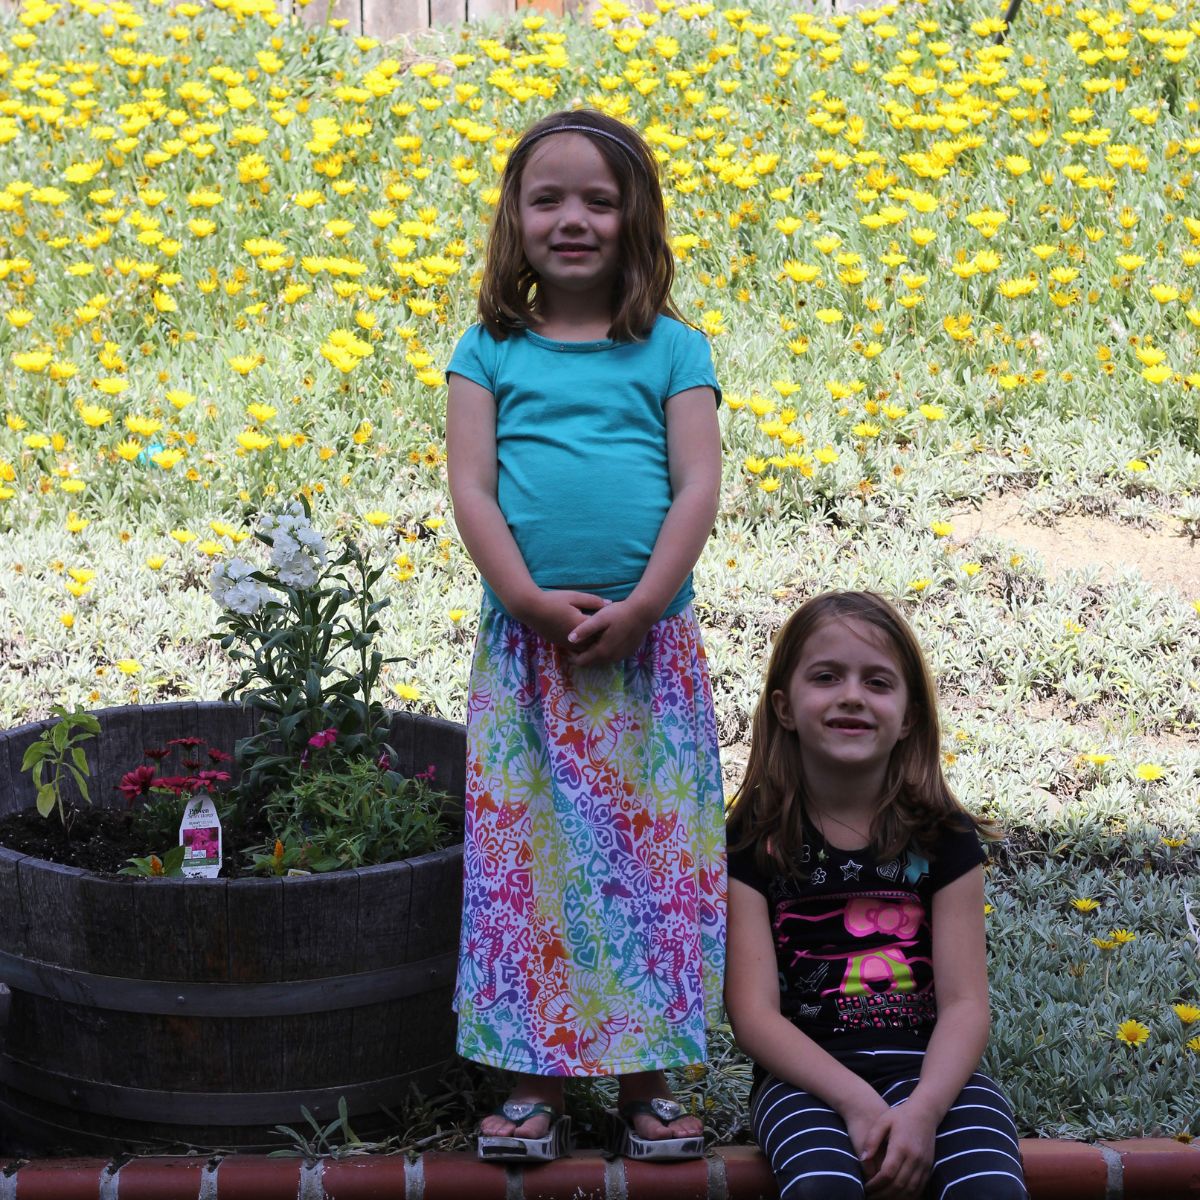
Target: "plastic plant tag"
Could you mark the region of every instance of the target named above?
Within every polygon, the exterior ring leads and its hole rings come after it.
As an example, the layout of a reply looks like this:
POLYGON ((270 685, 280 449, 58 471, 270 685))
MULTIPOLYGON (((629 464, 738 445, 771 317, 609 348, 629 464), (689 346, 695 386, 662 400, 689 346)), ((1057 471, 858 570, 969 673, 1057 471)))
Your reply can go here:
POLYGON ((185 848, 181 868, 183 876, 216 878, 222 865, 222 833, 214 802, 210 796, 204 793, 196 793, 188 803, 180 826, 180 844, 185 848))

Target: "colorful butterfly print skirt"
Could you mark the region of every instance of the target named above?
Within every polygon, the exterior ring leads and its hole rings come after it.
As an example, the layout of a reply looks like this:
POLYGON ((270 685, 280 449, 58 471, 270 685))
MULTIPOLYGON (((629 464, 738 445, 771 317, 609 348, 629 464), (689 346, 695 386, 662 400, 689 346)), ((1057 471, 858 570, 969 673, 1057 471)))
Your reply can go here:
POLYGON ((713 702, 703 647, 692 606, 653 625, 638 651, 618 665, 574 668, 567 653, 485 601, 472 669, 468 707, 464 908, 455 1007, 458 1014, 458 1052, 470 1060, 527 1073, 584 1076, 635 1072, 704 1062, 706 1025, 719 1020, 724 962, 726 884, 723 794, 713 702))

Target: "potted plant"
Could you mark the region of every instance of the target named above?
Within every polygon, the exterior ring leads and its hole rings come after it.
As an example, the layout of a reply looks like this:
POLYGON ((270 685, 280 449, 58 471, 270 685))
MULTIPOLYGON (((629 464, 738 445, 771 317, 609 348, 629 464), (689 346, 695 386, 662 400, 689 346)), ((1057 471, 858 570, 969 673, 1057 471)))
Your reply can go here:
MULTIPOLYGON (((462 871, 453 800, 461 800, 464 770, 461 726, 384 709, 376 695, 385 658, 377 646, 383 602, 372 595, 381 575, 350 540, 333 557, 303 505, 264 519, 256 535, 271 557, 265 566, 234 560, 214 572, 213 593, 223 609, 217 636, 241 670, 225 701, 136 706, 95 712, 98 734, 85 753, 93 794, 123 807, 130 792, 166 832, 196 788, 162 785, 197 780, 159 762, 135 766, 147 750, 193 742, 234 747, 234 763, 207 767, 228 846, 254 840, 235 871, 214 879, 168 878, 167 845, 148 845, 129 868, 149 879, 104 874, 0 845, 0 979, 13 991, 0 1059, 0 1121, 15 1149, 267 1145, 275 1125, 294 1122, 303 1106, 328 1121, 342 1101, 357 1127, 368 1128, 413 1088, 437 1078, 454 1051, 450 998, 456 957, 462 871), (430 802, 430 779, 452 798, 449 811, 430 802)), ((39 788, 21 766, 32 745, 55 743, 55 719, 0 734, 0 817, 33 807, 39 788)), ((70 793, 79 763, 72 743, 62 786, 70 793)), ((53 755, 34 753, 43 768, 42 804, 53 755)))

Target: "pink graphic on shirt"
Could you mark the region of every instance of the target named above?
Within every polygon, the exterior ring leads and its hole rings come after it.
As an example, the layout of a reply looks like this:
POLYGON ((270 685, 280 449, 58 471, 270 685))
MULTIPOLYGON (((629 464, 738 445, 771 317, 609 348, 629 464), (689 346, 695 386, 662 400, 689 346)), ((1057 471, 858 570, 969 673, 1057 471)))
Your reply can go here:
POLYGON ((865 937, 875 934, 889 936, 910 944, 916 937, 924 915, 924 907, 917 901, 897 902, 877 896, 862 896, 850 900, 845 907, 844 922, 846 930, 854 937, 865 937))

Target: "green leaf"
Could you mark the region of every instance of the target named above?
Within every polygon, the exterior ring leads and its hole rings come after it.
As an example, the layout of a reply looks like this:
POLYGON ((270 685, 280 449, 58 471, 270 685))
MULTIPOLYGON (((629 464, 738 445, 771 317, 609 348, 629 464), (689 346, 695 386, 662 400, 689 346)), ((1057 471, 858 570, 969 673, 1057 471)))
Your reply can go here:
POLYGON ((56 787, 51 783, 46 783, 39 789, 36 804, 37 810, 43 818, 48 817, 55 809, 57 802, 56 787))
POLYGON ((90 796, 87 783, 85 777, 71 764, 67 764, 69 769, 80 793, 81 799, 90 805, 90 796))
POLYGON ((38 740, 27 747, 22 760, 21 771, 29 771, 36 764, 41 762, 52 748, 44 741, 38 740))
POLYGON ((90 771, 85 752, 77 746, 72 748, 72 756, 75 766, 80 773, 85 776, 90 776, 90 771))
POLYGON ((51 739, 53 748, 61 753, 65 749, 70 730, 69 727, 65 721, 61 721, 51 729, 51 739))

